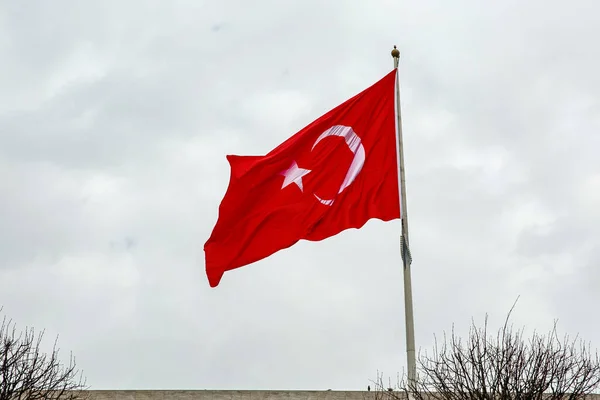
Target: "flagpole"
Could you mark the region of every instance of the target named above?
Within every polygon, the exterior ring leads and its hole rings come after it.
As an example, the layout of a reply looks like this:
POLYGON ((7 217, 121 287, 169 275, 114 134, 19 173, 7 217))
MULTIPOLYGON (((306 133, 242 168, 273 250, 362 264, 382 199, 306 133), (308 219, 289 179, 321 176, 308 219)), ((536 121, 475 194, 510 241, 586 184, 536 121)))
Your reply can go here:
POLYGON ((401 240, 401 251, 403 263, 404 284, 405 322, 408 378, 409 388, 416 383, 416 365, 415 342, 412 292, 411 265, 411 260, 409 246, 408 219, 404 161, 400 99, 399 66, 400 51, 395 46, 391 53, 394 61, 394 67, 397 73, 395 86, 396 94, 395 99, 397 122, 397 134, 399 159, 401 218, 402 233, 401 240))

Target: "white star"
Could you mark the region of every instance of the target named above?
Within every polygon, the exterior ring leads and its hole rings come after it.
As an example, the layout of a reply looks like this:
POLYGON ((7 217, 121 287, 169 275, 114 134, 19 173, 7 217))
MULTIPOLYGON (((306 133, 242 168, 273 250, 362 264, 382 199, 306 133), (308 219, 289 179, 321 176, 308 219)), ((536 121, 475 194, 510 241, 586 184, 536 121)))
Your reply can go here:
POLYGON ((285 177, 282 187, 282 189, 291 184, 294 183, 298 186, 301 191, 303 191, 303 186, 302 177, 306 175, 312 171, 298 167, 297 163, 294 161, 289 168, 280 174, 285 177))

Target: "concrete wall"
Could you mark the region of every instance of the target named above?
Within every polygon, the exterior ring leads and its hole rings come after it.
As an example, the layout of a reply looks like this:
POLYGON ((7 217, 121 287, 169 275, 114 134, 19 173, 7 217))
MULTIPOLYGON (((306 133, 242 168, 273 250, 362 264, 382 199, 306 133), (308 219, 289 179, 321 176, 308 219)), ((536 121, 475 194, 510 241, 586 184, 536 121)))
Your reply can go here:
MULTIPOLYGON (((241 390, 237 391, 205 390, 166 390, 162 391, 154 390, 91 390, 86 393, 89 395, 88 400, 264 400, 372 400, 376 400, 376 392, 350 391, 247 391, 241 390)), ((600 395, 590 395, 587 400, 600 400, 600 395)), ((382 398, 380 392, 378 398, 382 398)))
POLYGON ((247 391, 242 390, 238 391, 214 390, 166 390, 162 391, 156 390, 91 390, 86 394, 89 394, 89 400, 264 400, 371 400, 375 400, 375 392, 351 391, 247 391))

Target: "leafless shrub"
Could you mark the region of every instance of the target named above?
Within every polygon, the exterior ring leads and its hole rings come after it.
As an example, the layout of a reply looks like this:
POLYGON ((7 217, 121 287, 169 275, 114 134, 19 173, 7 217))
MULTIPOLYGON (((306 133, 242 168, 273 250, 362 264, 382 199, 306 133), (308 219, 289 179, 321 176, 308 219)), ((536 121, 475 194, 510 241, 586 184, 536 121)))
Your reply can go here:
POLYGON ((408 397, 417 400, 577 400, 597 392, 600 385, 600 361, 597 352, 591 350, 590 344, 582 341, 577 335, 573 339, 567 335, 559 338, 556 321, 547 335, 534 332, 530 339, 525 338, 524 329, 514 330, 509 321, 513 309, 511 309, 503 326, 496 335, 489 335, 487 315, 483 327, 477 327, 473 321, 466 342, 457 336, 453 328, 449 336, 444 333, 442 341, 436 339, 432 354, 420 353, 417 362, 417 383, 407 383, 405 376, 399 376, 393 391, 389 391, 390 384, 384 385, 383 376, 378 373, 377 380, 373 382, 375 389, 374 399, 404 399, 408 397))
POLYGON ((68 364, 61 363, 56 339, 51 354, 44 353, 41 348, 44 332, 36 333, 32 327, 19 332, 11 319, 3 317, 0 327, 0 400, 71 400, 84 398, 86 386, 82 373, 76 368, 75 359, 71 354, 68 364))

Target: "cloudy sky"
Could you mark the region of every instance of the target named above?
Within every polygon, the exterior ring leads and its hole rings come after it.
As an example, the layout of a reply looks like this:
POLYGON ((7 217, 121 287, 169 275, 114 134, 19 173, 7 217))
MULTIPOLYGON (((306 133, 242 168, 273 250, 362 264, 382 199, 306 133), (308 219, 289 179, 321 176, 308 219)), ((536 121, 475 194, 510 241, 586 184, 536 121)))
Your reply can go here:
POLYGON ((238 0, 18 1, 0 0, 0 303, 18 325, 45 328, 50 339, 59 334, 62 350, 74 352, 93 389, 363 389, 379 370, 392 377, 405 368, 404 314, 398 222, 375 222, 319 243, 302 242, 254 265, 226 273, 219 287, 211 290, 205 277, 203 246, 214 225, 230 173, 225 154, 263 154, 325 112, 374 83, 393 68, 390 50, 395 43, 401 48, 401 81, 417 347, 428 348, 437 334, 456 324, 460 331, 489 312, 495 325, 520 295, 513 321, 529 330, 547 328, 557 317, 561 332, 578 333, 600 347, 600 322, 596 317, 600 296, 600 94, 599 5, 594 1, 398 1, 238 0))

